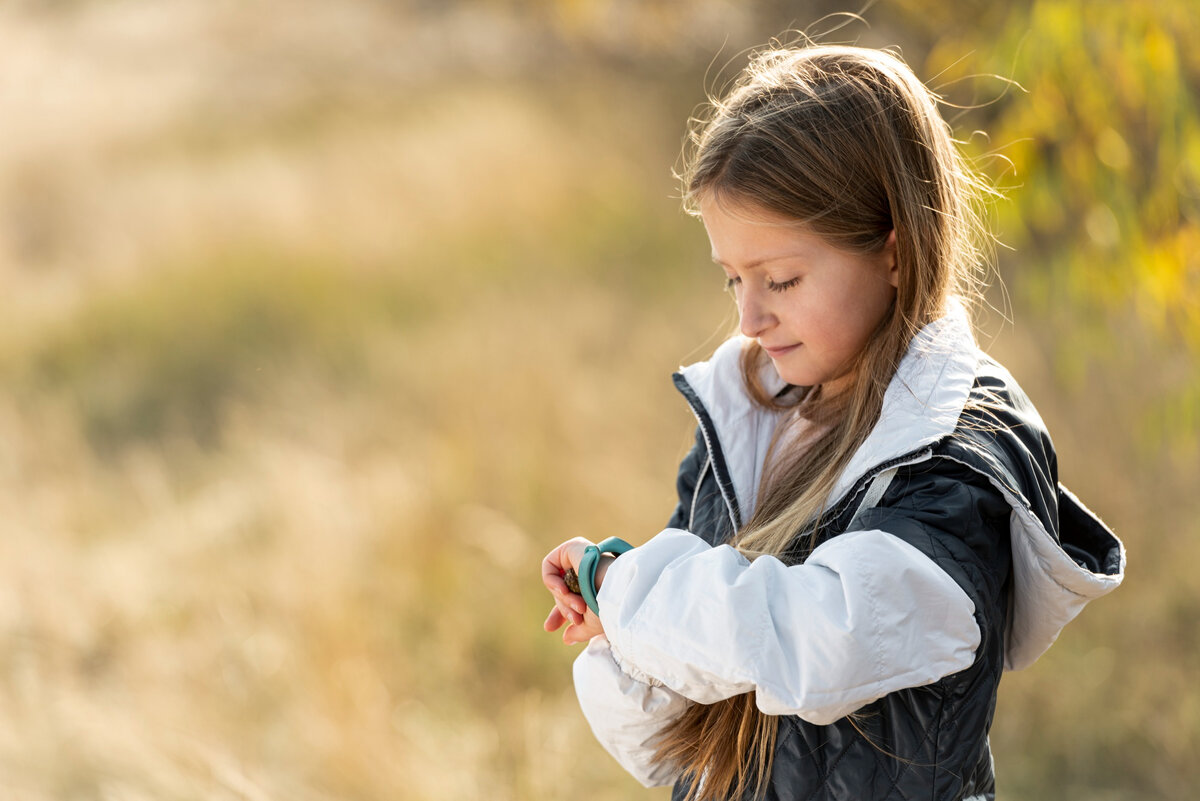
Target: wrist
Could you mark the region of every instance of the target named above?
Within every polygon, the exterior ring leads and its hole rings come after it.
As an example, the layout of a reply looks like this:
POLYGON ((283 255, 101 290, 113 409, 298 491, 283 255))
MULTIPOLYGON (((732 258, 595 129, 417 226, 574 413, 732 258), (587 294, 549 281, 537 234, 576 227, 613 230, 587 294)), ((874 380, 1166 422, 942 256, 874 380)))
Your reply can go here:
POLYGON ((598 577, 601 567, 606 572, 611 563, 616 557, 632 548, 630 544, 618 538, 611 537, 596 545, 590 545, 586 547, 579 565, 578 577, 582 596, 589 609, 595 614, 599 616, 599 609, 596 599, 596 592, 603 577, 598 577), (606 559, 604 555, 612 555, 606 559))
POLYGON ((610 553, 602 554, 597 565, 594 582, 597 596, 604 580, 604 577, 612 563, 616 560, 617 555, 610 553))

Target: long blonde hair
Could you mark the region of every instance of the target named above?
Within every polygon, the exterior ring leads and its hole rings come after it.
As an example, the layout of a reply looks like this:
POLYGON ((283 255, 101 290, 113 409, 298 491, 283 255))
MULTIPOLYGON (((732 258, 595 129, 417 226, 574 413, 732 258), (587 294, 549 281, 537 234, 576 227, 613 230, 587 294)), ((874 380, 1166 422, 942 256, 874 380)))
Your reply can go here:
MULTIPOLYGON (((823 433, 799 454, 776 454, 752 516, 731 542, 751 559, 767 554, 796 562, 811 550, 836 481, 879 417, 884 392, 915 333, 944 313, 952 296, 973 300, 979 295, 987 237, 978 202, 992 191, 964 159, 937 107, 937 100, 896 54, 886 51, 840 46, 806 46, 759 51, 726 96, 712 101, 708 115, 693 120, 682 179, 685 208, 694 215, 705 198, 791 220, 848 252, 878 254, 894 229, 899 279, 895 301, 854 366, 853 386, 836 397, 822 397, 819 387, 810 392, 799 414, 824 422, 823 433)), ((661 732, 655 760, 677 766, 691 782, 690 798, 707 801, 762 792, 770 774, 778 720, 757 710, 753 692, 710 705, 695 705, 661 732)), ((758 379, 766 354, 755 342, 742 353, 742 374, 752 398, 766 407, 781 408, 796 403, 796 394, 770 397, 758 379)))

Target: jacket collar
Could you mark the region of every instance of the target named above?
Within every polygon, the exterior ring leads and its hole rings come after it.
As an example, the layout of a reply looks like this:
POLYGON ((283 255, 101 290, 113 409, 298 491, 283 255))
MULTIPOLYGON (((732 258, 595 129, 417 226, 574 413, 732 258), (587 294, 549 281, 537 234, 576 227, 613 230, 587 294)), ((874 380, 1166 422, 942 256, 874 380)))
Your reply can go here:
MULTIPOLYGON (((879 420, 835 484, 830 500, 834 506, 863 478, 887 463, 914 456, 952 433, 974 383, 979 354, 965 309, 956 303, 947 315, 925 327, 914 337, 885 393, 879 420)), ((777 424, 783 413, 763 409, 748 397, 741 375, 740 354, 751 340, 736 335, 720 345, 709 360, 683 367, 675 375, 676 384, 687 398, 704 431, 723 491, 740 527, 752 515, 768 449, 777 424), (723 465, 729 474, 723 478, 719 473, 723 465)), ((787 386, 768 361, 761 375, 764 387, 773 394, 787 386)))

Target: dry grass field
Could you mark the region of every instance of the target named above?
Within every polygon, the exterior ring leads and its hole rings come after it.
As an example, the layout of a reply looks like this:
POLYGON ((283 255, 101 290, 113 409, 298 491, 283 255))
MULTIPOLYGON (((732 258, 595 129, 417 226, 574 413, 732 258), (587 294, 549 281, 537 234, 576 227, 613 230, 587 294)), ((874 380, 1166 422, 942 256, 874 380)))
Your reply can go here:
MULTIPOLYGON (((522 47, 525 27, 496 5, 429 15, 381 2, 122 2, 17 2, 0 8, 0 379, 0 798, 27 801, 438 799, 667 798, 639 790, 592 740, 569 687, 570 650, 539 630, 546 606, 536 573, 543 552, 566 536, 650 538, 671 513, 675 464, 690 443, 692 419, 668 381, 677 364, 705 356, 734 322, 700 226, 680 213, 671 176, 685 117, 702 96, 703 59, 686 96, 622 69, 547 68, 522 47)), ((1013 323, 986 322, 991 348, 1023 381, 1057 436, 1064 478, 1120 531, 1132 552, 1128 585, 1088 610, 1038 666, 1005 679, 994 740, 1005 799, 1185 799, 1200 780, 1200 695, 1193 689, 1200 666, 1200 505, 1194 432, 1147 445, 1143 419, 1159 386, 1196 367, 1185 355, 1159 353, 1131 319, 1119 353, 1066 367, 1051 340, 1071 319, 1013 293, 1013 323)), ((719 27, 720 4, 705 2, 706 37, 719 27)))

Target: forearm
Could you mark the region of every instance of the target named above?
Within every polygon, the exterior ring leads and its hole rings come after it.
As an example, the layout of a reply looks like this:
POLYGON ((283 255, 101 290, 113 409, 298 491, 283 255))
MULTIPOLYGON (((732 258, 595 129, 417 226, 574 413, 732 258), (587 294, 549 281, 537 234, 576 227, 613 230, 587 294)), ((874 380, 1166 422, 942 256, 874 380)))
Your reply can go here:
POLYGON ((897 688, 927 684, 971 664, 980 637, 972 602, 953 580, 916 549, 882 532, 853 532, 819 547, 804 565, 789 566, 767 556, 752 563, 728 546, 713 548, 688 533, 669 530, 613 563, 599 594, 601 620, 608 638, 627 663, 695 702, 709 703, 754 690, 761 710, 770 714, 795 714, 818 723, 828 723, 897 688))
POLYGON ((577 695, 584 715, 601 745, 633 776, 646 787, 673 783, 678 773, 673 767, 654 763, 655 741, 662 728, 683 713, 692 702, 648 677, 632 675, 622 668, 607 639, 597 635, 575 661, 573 671, 577 695))

